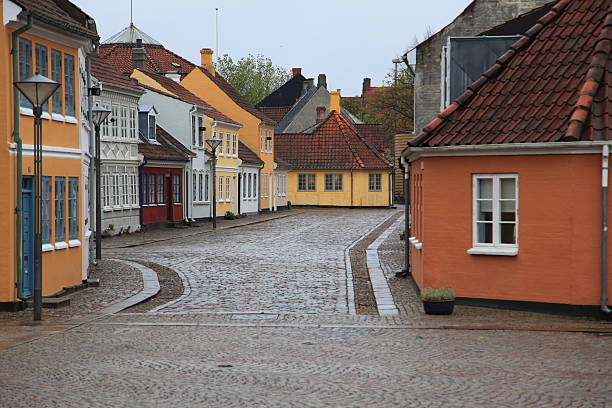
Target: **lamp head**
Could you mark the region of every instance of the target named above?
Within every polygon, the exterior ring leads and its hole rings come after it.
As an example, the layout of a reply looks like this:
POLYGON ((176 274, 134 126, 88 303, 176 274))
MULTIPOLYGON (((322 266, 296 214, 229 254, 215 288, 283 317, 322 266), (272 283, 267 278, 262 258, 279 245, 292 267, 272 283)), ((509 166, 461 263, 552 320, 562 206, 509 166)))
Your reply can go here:
POLYGON ((108 117, 111 112, 111 110, 110 110, 97 105, 92 108, 92 119, 95 126, 99 126, 103 124, 108 117))
POLYGON ((210 138, 212 139, 207 139, 206 142, 211 148, 214 152, 218 146, 222 143, 222 140, 215 138, 210 138))
POLYGON ((28 100, 34 107, 38 107, 44 104, 58 88, 60 85, 59 83, 41 75, 37 74, 20 81, 15 81, 14 84, 17 88, 28 100))

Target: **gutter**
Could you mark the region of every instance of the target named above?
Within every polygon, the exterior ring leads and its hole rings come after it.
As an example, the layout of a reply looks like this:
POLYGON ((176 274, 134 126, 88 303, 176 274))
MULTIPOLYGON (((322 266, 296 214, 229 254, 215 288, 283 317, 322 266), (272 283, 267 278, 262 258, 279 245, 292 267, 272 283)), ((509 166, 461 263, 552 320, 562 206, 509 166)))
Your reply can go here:
MULTIPOLYGON (((88 111, 89 135, 89 151, 90 155, 89 170, 89 203, 89 228, 90 232, 89 243, 89 264, 87 270, 87 279, 90 279, 91 266, 96 262, 95 258, 94 237, 93 228, 95 216, 95 210, 94 203, 96 203, 95 196, 95 192, 92 186, 95 174, 94 168, 96 155, 100 155, 100 152, 95 152, 95 138, 92 112, 93 98, 91 91, 92 86, 91 71, 91 60, 92 56, 97 54, 97 43, 95 43, 93 52, 87 55, 86 60, 87 89, 88 111)), ((97 241, 95 245, 101 245, 97 241)))
POLYGON ((601 311, 607 314, 612 313, 612 310, 608 307, 607 292, 607 233, 608 203, 609 156, 610 154, 608 145, 604 145, 602 149, 602 195, 601 199, 602 211, 601 220, 602 224, 601 237, 601 311))
POLYGON ((401 162, 404 168, 404 178, 403 180, 404 194, 404 248, 405 262, 404 269, 396 275, 407 277, 411 274, 410 261, 410 248, 408 239, 411 235, 410 230, 410 205, 411 201, 410 196, 410 163, 402 155, 401 162))
POLYGON ((141 228, 144 228, 144 210, 143 206, 144 200, 144 195, 147 192, 143 192, 144 188, 143 177, 144 179, 143 167, 147 165, 148 161, 146 157, 143 154, 143 160, 141 164, 139 164, 139 201, 140 205, 139 214, 139 219, 141 228))
MULTIPOLYGON (((20 136, 20 103, 19 99, 20 93, 17 88, 13 85, 13 138, 16 144, 17 156, 16 171, 16 206, 15 210, 16 214, 16 235, 15 240, 16 254, 16 268, 17 294, 18 298, 25 300, 25 296, 23 292, 22 269, 23 269, 22 260, 22 194, 23 172, 23 154, 22 150, 23 142, 20 136)), ((22 14, 27 16, 27 21, 26 25, 13 32, 11 36, 12 71, 13 79, 17 79, 19 70, 18 57, 18 39, 20 35, 32 28, 33 22, 33 18, 32 13, 26 10, 22 14)))

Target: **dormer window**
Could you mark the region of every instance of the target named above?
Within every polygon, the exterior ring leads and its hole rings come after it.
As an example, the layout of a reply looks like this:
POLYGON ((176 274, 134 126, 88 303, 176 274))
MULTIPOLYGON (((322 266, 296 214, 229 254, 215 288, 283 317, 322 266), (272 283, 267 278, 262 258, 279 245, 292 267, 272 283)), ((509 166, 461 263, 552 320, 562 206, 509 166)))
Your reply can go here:
POLYGON ((147 139, 152 141, 156 141, 156 119, 157 111, 154 106, 139 106, 139 127, 142 131, 142 135, 147 139))
POLYGON ((156 140, 156 119, 155 115, 149 113, 148 118, 148 139, 151 140, 156 140))
POLYGON ((176 68, 180 68, 181 66, 181 65, 175 62, 172 62, 171 65, 176 68))

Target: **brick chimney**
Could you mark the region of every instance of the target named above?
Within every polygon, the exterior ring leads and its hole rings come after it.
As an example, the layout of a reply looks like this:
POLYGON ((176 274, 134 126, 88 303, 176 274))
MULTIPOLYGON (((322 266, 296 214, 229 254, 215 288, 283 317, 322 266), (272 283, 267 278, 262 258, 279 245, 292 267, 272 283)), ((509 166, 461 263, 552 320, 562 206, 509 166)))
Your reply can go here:
POLYGON ((292 76, 294 76, 294 77, 301 74, 301 72, 302 68, 292 68, 292 76))
POLYGON ((366 92, 366 91, 370 89, 371 87, 371 78, 365 78, 363 79, 362 90, 362 97, 366 92))
POLYGON ((132 50, 132 65, 133 69, 145 70, 146 62, 146 50, 142 46, 142 39, 136 39, 136 46, 132 50))
POLYGON ((323 87, 327 88, 326 77, 326 75, 324 74, 319 74, 318 76, 318 80, 317 87, 323 87))
POLYGON ((330 111, 335 111, 339 113, 340 111, 341 92, 340 88, 335 91, 331 91, 330 94, 330 111))
POLYGON ((325 117, 326 113, 326 107, 324 106, 318 106, 316 109, 316 123, 321 123, 325 117))
POLYGON ((213 50, 209 48, 204 48, 200 50, 201 58, 201 67, 205 69, 209 72, 214 75, 215 74, 215 70, 213 64, 213 50))

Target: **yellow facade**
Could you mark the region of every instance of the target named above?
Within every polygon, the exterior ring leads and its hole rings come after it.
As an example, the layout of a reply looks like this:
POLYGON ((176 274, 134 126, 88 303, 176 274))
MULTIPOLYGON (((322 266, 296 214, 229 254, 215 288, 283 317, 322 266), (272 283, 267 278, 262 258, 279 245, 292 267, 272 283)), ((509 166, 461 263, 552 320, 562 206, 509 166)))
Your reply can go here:
POLYGON ((382 207, 391 205, 389 189, 390 171, 385 170, 292 170, 288 173, 287 188, 287 199, 294 205, 319 206, 364 207, 382 207), (298 182, 299 174, 315 174, 315 191, 298 191, 298 182), (342 175, 342 191, 325 191, 325 174, 342 175), (370 174, 380 174, 380 191, 370 191, 370 174))
MULTIPOLYGON (((209 77, 199 69, 195 69, 181 80, 181 84, 197 96, 205 100, 221 112, 235 121, 240 123, 244 126, 240 131, 240 140, 259 155, 264 164, 261 173, 261 181, 268 180, 274 180, 274 127, 265 124, 256 116, 239 105, 209 77), (268 136, 272 140, 267 140, 268 136)), ((274 203, 270 201, 274 197, 271 192, 268 197, 261 197, 261 208, 265 210, 273 207, 274 203)), ((212 59, 212 54, 202 50, 202 66, 212 70, 207 58, 212 59)), ((260 191, 265 192, 265 188, 262 184, 260 191)))
POLYGON ((216 177, 217 205, 216 213, 218 217, 224 216, 227 211, 237 214, 238 210, 237 178, 238 172, 238 152, 239 130, 234 127, 224 126, 219 124, 213 125, 214 121, 210 118, 206 116, 206 125, 205 138, 209 139, 213 137, 223 140, 217 151, 216 177))
MULTIPOLYGON (((37 36, 32 34, 35 30, 22 34, 22 38, 30 40, 32 44, 32 73, 36 68, 36 44, 47 47, 48 69, 51 76, 51 49, 59 51, 63 62, 65 54, 74 57, 74 89, 75 111, 68 121, 62 120, 57 116, 51 120, 52 106, 51 100, 42 121, 43 135, 43 176, 51 177, 50 226, 51 233, 50 242, 43 254, 43 295, 50 295, 59 291, 66 287, 82 283, 82 245, 83 240, 82 221, 82 207, 83 193, 80 188, 81 184, 82 161, 80 147, 79 103, 80 99, 79 92, 78 49, 50 40, 50 36, 37 36), (59 238, 56 246, 55 227, 55 177, 65 178, 66 190, 64 205, 65 236, 59 238), (79 228, 77 239, 69 240, 68 201, 68 178, 77 179, 79 188, 77 210, 77 224, 79 228)), ((17 77, 12 75, 12 59, 10 55, 12 29, 2 25, 1 30, 0 52, 6 57, 0 58, 0 78, 4 81, 0 87, 0 133, 9 148, 0 154, 0 226, 4 235, 0 242, 0 303, 17 302, 18 298, 16 286, 18 272, 16 268, 17 250, 16 240, 17 234, 15 209, 17 205, 16 166, 16 148, 13 136, 13 91, 12 81, 17 77)), ((33 176, 33 116, 25 110, 20 115, 20 134, 23 141, 23 177, 33 176)), ((66 106, 62 87, 63 114, 66 106)), ((62 62, 62 79, 65 66, 62 62)))

